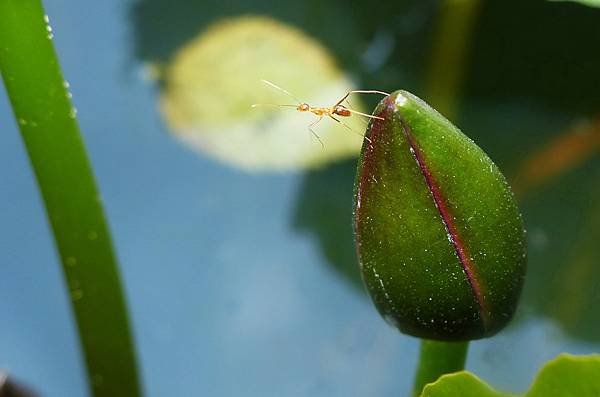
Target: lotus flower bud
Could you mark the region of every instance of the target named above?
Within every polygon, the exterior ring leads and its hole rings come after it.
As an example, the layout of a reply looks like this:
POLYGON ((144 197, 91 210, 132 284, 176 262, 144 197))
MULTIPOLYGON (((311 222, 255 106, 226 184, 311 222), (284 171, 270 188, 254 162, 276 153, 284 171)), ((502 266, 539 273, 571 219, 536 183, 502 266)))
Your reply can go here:
POLYGON ((476 339, 493 335, 507 324, 515 311, 525 275, 526 253, 523 223, 513 195, 501 171, 477 145, 450 122, 419 98, 405 91, 397 91, 381 101, 373 115, 384 119, 373 119, 368 128, 359 161, 355 185, 354 212, 355 239, 363 280, 375 305, 384 318, 403 332, 421 338, 452 341, 476 339))

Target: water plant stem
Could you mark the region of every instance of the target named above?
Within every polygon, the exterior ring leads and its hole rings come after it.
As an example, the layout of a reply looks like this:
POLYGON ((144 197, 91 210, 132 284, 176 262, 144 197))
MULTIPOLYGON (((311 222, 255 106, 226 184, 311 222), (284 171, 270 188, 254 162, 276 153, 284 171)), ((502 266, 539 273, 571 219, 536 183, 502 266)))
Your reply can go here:
POLYGON ((426 78, 426 98, 435 108, 451 120, 456 117, 459 93, 465 73, 471 42, 473 29, 477 18, 481 0, 445 0, 440 5, 437 28, 434 38, 433 46, 426 78))
POLYGON ((440 376, 445 374, 459 371, 464 369, 469 342, 444 342, 427 340, 423 339, 421 343, 419 363, 418 365, 413 388, 413 397, 420 396, 423 389, 426 384, 436 381, 440 376))
POLYGON ((67 291, 72 305, 87 369, 89 386, 93 396, 140 396, 141 393, 123 291, 107 225, 90 163, 79 130, 74 109, 71 103, 67 84, 63 79, 53 44, 53 34, 40 0, 0 0, 0 71, 46 208, 47 214, 61 262, 67 291))

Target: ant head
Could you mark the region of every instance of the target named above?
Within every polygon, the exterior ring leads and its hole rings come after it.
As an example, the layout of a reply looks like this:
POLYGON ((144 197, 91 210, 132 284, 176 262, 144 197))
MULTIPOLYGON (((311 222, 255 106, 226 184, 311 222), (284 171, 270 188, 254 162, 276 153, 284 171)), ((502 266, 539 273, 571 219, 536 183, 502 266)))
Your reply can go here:
POLYGON ((297 108, 297 110, 302 112, 311 110, 310 109, 310 106, 306 103, 301 103, 297 108))

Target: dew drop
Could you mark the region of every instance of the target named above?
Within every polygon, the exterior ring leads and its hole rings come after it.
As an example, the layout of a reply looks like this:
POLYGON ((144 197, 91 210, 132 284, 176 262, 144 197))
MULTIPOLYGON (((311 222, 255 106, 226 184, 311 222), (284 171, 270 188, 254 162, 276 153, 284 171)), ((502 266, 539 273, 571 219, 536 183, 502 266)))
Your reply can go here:
POLYGON ((95 386, 99 386, 103 384, 104 380, 103 376, 100 374, 94 374, 92 377, 92 384, 95 386))
POLYGON ((66 265, 71 267, 76 266, 77 262, 76 258, 71 256, 68 256, 65 261, 66 265))
POLYGON ((49 39, 53 39, 54 35, 53 34, 53 30, 51 26, 49 24, 49 19, 47 23, 46 21, 46 25, 47 37, 49 39))
POLYGON ((407 98, 404 96, 400 94, 398 94, 396 98, 395 102, 397 106, 402 106, 407 103, 407 98))
POLYGON ((390 314, 385 314, 383 317, 386 322, 392 326, 396 327, 397 328, 399 327, 399 323, 398 322, 394 316, 390 314))
POLYGON ((71 293, 72 300, 75 301, 79 300, 83 298, 83 291, 80 289, 75 289, 77 290, 73 290, 71 293))

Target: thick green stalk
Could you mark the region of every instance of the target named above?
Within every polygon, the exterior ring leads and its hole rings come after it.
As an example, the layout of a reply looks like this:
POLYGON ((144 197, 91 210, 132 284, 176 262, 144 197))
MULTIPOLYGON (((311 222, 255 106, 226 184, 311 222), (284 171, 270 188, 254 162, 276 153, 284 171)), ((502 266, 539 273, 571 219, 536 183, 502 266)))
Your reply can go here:
POLYGON ((426 340, 421 341, 420 359, 415 378, 415 382, 413 388, 413 396, 420 396, 423 389, 426 384, 436 381, 440 376, 445 374, 459 371, 464 368, 469 342, 445 342, 426 340))
POLYGON ((0 0, 0 70, 41 192, 62 264, 65 279, 77 323, 81 345, 83 349, 91 389, 94 396, 141 396, 132 339, 130 333, 125 302, 115 258, 99 195, 69 97, 68 86, 63 80, 52 40, 52 34, 40 0, 0 0))
POLYGON ((465 68, 471 42, 471 36, 480 5, 480 0, 444 0, 441 5, 439 12, 438 23, 433 45, 426 82, 427 83, 426 96, 429 103, 448 118, 452 120, 456 114, 459 91, 465 72, 465 68))

